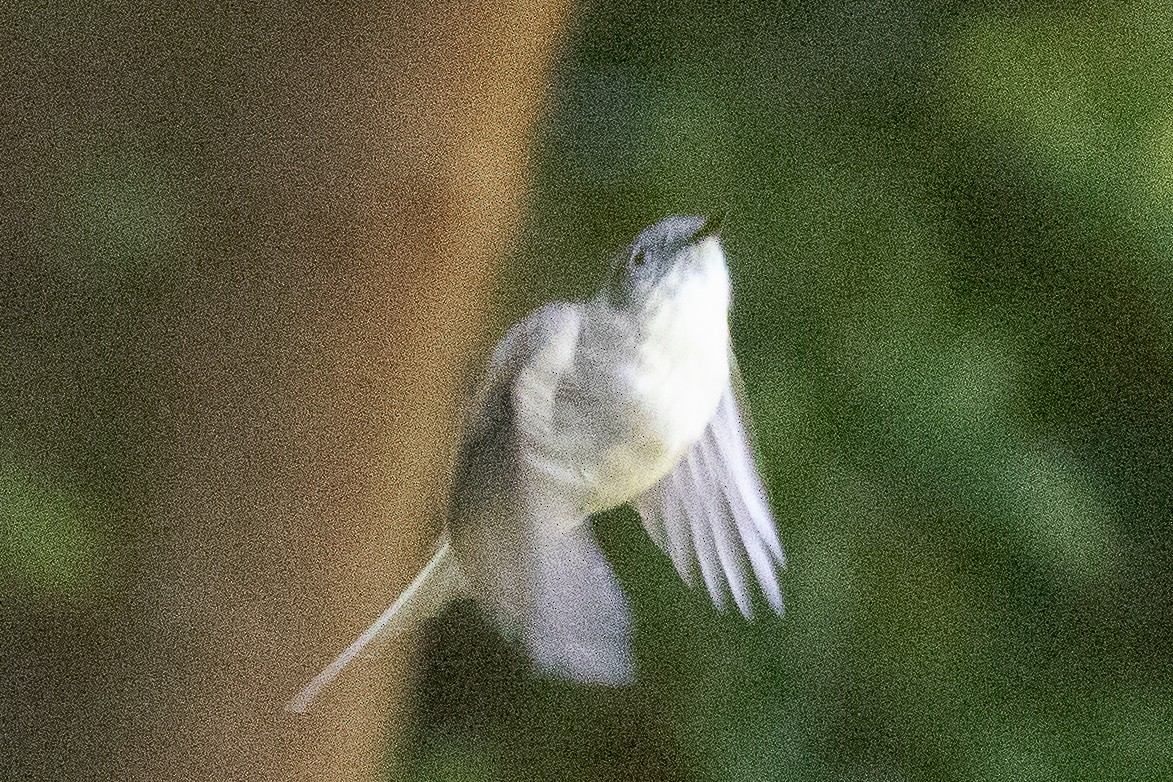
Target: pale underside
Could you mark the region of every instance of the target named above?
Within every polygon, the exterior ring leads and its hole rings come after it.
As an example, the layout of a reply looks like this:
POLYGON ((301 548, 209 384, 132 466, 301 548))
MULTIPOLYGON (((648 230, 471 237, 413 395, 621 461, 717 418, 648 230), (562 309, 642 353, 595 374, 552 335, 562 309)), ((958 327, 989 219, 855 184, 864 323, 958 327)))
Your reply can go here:
POLYGON ((581 305, 557 304, 540 309, 515 326, 497 346, 488 378, 476 400, 458 462, 449 529, 456 557, 472 591, 506 635, 522 639, 540 670, 584 682, 614 684, 632 680, 629 606, 587 520, 590 514, 628 501, 636 507, 651 538, 669 555, 684 581, 692 585, 697 569, 718 609, 731 598, 745 616, 751 616, 753 582, 779 614, 783 606, 777 576, 784 559, 742 418, 735 366, 726 340, 712 401, 685 444, 674 446, 654 437, 658 424, 614 407, 595 379, 592 386, 577 378, 574 363, 584 319, 581 305), (577 433, 572 442, 560 436, 560 430, 577 433), (576 384, 590 391, 577 396, 576 384))
POLYGON ((721 246, 708 220, 672 217, 641 232, 596 299, 582 304, 552 304, 537 310, 515 325, 495 347, 489 370, 471 407, 455 469, 447 532, 432 559, 387 610, 287 704, 291 711, 305 711, 318 693, 373 641, 411 625, 412 618, 429 614, 461 590, 479 602, 506 636, 522 640, 540 671, 586 683, 619 684, 633 679, 628 603, 588 521, 591 515, 628 502, 636 508, 648 533, 691 586, 699 573, 716 607, 724 608, 730 599, 746 617, 752 616, 754 582, 774 611, 783 611, 777 573, 785 562, 750 445, 736 364, 728 342, 729 281, 721 246))

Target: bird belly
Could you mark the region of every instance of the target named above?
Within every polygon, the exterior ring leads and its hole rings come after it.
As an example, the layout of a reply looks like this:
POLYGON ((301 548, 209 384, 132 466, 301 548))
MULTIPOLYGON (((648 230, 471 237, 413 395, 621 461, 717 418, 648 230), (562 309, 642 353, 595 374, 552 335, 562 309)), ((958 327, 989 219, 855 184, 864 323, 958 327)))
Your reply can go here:
POLYGON ((588 486, 586 511, 593 513, 631 501, 648 489, 672 469, 701 435, 714 414, 729 377, 728 331, 723 318, 717 322, 699 325, 697 329, 678 329, 678 338, 667 344, 659 342, 645 348, 631 361, 620 366, 616 379, 618 390, 609 407, 618 414, 613 438, 599 444, 593 467, 584 477, 588 486))

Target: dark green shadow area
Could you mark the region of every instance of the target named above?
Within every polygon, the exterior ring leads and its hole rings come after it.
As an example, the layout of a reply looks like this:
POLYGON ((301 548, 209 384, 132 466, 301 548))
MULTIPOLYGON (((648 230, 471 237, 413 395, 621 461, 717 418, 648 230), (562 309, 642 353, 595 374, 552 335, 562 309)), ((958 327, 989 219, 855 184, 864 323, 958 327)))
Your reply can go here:
POLYGON ((93 499, 54 482, 11 459, 0 458, 0 565, 9 584, 4 591, 12 598, 23 598, 46 602, 83 596, 91 589, 101 569, 100 564, 104 548, 100 530, 105 526, 100 510, 93 499))

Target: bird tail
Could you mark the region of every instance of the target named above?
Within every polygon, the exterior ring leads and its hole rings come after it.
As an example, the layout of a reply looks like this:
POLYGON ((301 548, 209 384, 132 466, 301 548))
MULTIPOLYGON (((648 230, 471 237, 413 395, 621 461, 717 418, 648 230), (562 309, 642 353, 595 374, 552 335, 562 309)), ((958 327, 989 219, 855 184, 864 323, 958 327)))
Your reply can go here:
POLYGON ((286 704, 286 711, 301 713, 307 710, 321 689, 331 682, 371 642, 383 635, 393 635, 410 626, 415 620, 425 618, 437 612, 443 605, 460 591, 463 585, 463 577, 451 549, 451 543, 445 540, 431 559, 390 606, 331 663, 316 676, 286 704))

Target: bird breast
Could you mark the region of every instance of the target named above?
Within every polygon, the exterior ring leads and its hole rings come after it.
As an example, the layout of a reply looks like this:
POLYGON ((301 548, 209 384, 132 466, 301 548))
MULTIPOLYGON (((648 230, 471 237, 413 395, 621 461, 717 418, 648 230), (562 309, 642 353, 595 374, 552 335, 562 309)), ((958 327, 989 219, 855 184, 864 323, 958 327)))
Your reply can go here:
POLYGON ((671 281, 673 291, 646 316, 638 338, 631 343, 605 383, 597 376, 590 382, 607 387, 606 398, 595 400, 594 411, 609 410, 610 425, 599 429, 611 434, 591 444, 595 453, 582 462, 593 466, 584 473, 587 491, 586 510, 593 513, 631 501, 668 473, 700 436, 711 419, 729 379, 728 280, 719 247, 713 242, 717 257, 699 259, 700 263, 680 280, 671 281))

